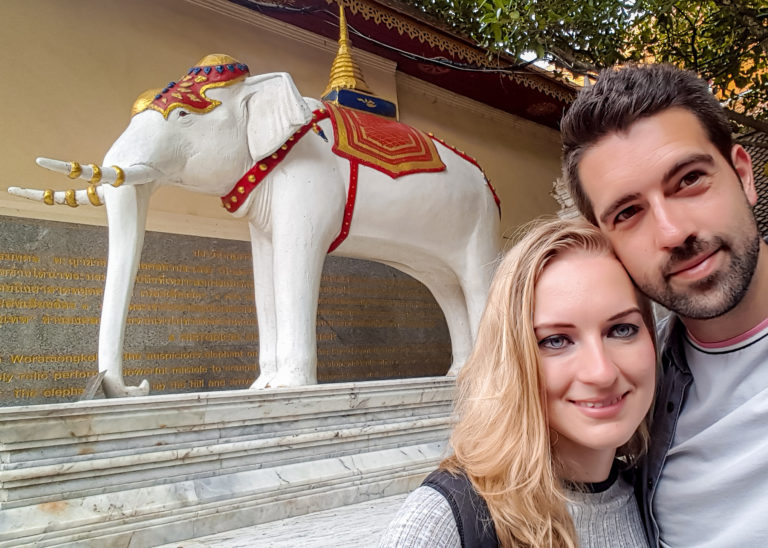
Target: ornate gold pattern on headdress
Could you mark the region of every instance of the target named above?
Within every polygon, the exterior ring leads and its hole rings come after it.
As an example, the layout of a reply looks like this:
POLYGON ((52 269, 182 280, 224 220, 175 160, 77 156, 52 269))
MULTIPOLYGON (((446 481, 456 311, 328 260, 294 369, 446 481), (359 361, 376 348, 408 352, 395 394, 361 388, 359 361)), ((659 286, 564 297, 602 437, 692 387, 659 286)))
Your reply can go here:
POLYGON ((153 88, 145 91, 140 94, 137 98, 132 106, 131 113, 131 117, 135 116, 134 115, 147 109, 154 99, 156 95, 160 94, 161 88, 153 88))
POLYGON ((205 92, 211 88, 227 86, 244 79, 249 75, 248 67, 228 55, 220 54, 212 54, 204 57, 177 82, 170 82, 164 89, 157 91, 150 99, 149 92, 143 92, 135 102, 132 109, 132 116, 147 109, 155 110, 161 113, 166 119, 171 111, 176 108, 182 107, 190 112, 201 113, 209 112, 219 105, 220 101, 206 97, 205 92))

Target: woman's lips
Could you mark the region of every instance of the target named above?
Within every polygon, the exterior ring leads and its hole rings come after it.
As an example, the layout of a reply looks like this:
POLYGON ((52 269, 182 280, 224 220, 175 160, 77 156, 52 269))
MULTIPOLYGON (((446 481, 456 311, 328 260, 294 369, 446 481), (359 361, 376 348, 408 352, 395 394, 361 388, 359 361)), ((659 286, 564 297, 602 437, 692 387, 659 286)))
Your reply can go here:
POLYGON ((581 411, 588 416, 592 418, 603 419, 612 417, 619 413, 623 407, 628 391, 622 394, 598 399, 590 399, 568 400, 573 404, 581 411))
POLYGON ((601 408, 617 404, 623 397, 623 395, 620 395, 609 399, 599 400, 586 400, 580 401, 574 400, 573 403, 579 406, 590 408, 601 408))

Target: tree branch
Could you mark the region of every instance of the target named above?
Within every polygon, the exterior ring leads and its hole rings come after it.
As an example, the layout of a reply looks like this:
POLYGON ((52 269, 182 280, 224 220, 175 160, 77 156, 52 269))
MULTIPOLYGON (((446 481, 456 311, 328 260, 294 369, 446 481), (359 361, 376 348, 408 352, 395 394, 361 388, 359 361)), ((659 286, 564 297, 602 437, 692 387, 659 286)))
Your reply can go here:
POLYGON ((750 33, 755 37, 756 41, 761 48, 764 54, 768 56, 768 28, 763 24, 747 10, 742 9, 731 0, 714 0, 715 3, 727 9, 731 14, 740 24, 749 29, 750 33))
POLYGON ((734 111, 726 107, 725 112, 728 118, 733 121, 760 131, 764 133, 768 134, 768 123, 734 111))

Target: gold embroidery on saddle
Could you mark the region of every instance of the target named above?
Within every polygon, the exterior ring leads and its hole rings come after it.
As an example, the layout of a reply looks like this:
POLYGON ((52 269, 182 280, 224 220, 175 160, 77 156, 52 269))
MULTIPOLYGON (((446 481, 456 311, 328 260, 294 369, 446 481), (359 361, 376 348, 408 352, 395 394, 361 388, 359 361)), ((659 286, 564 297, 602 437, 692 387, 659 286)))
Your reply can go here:
POLYGON ((325 103, 331 118, 335 137, 333 151, 338 155, 378 170, 394 178, 413 173, 441 171, 445 169, 432 139, 421 131, 393 120, 361 111, 338 106, 331 103, 325 103))

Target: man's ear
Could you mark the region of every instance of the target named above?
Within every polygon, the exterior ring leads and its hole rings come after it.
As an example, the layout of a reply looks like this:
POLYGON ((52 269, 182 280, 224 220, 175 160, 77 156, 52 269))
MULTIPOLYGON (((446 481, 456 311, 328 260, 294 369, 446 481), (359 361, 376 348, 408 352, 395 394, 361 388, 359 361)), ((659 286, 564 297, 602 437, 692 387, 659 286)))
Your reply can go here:
POLYGON ((753 171, 752 162, 748 152, 740 145, 737 144, 732 147, 731 154, 731 161, 736 172, 740 180, 747 199, 751 206, 755 206, 757 202, 757 194, 755 186, 755 181, 753 171))

